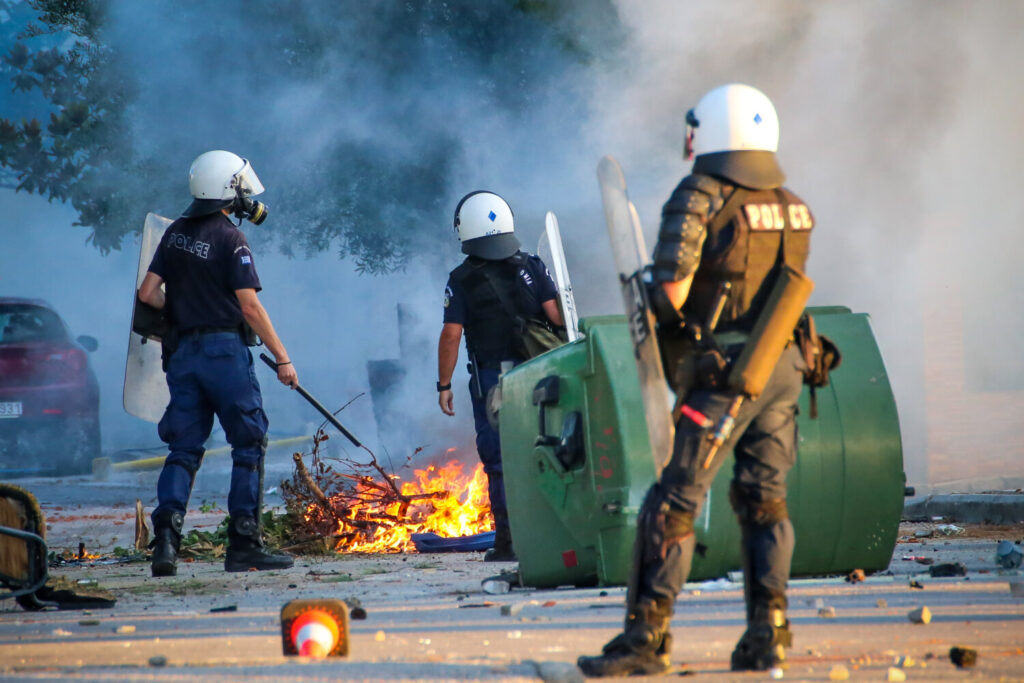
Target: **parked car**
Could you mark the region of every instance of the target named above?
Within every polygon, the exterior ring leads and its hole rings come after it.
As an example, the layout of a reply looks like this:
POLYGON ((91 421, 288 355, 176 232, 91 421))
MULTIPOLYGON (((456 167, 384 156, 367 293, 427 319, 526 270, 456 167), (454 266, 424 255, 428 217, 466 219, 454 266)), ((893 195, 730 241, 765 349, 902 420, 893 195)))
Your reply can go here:
POLYGON ((42 300, 0 297, 0 468, 7 470, 45 470, 66 473, 82 473, 90 470, 92 459, 100 454, 99 387, 87 355, 98 347, 97 339, 89 336, 72 337, 67 325, 51 306, 42 300))

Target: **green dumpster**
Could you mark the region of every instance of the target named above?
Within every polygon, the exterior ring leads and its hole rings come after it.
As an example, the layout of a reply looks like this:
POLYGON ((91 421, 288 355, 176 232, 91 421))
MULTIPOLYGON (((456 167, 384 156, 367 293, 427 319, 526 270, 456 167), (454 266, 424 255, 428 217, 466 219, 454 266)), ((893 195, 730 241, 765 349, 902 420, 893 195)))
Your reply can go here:
MULTIPOLYGON (((540 587, 564 585, 622 585, 628 580, 637 511, 655 476, 630 340, 623 316, 601 316, 582 320, 583 338, 526 362, 503 375, 500 432, 511 529, 524 585, 540 587)), ((854 314, 844 307, 811 308, 820 332, 834 340, 843 353, 843 365, 832 373, 829 386, 817 391, 818 419, 809 419, 808 392, 801 399, 797 464, 789 475, 789 507, 797 538, 792 571, 794 576, 844 573, 854 569, 881 570, 888 566, 896 540, 905 484, 897 411, 886 371, 866 314, 854 314)), ((697 522, 697 538, 707 551, 695 559, 690 579, 714 578, 740 568, 738 527, 727 499, 732 466, 725 462, 697 522)))

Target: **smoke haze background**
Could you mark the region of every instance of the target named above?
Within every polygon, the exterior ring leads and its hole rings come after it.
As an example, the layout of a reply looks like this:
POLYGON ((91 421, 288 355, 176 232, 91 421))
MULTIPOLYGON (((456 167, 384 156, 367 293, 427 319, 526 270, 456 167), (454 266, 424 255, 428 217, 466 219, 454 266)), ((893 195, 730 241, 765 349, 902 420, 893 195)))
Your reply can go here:
MULTIPOLYGON (((450 213, 463 194, 483 187, 504 195, 516 213, 518 235, 533 252, 548 209, 557 212, 581 315, 622 311, 593 171, 603 153, 620 159, 652 247, 661 205, 690 166, 681 159, 683 114, 711 86, 743 81, 764 90, 775 102, 781 122, 780 159, 790 186, 809 203, 818 221, 808 273, 818 282, 812 304, 839 304, 870 313, 897 398, 910 484, 990 477, 1024 478, 1021 449, 1006 451, 1019 415, 987 412, 989 400, 1014 409, 1024 388, 1024 362, 1015 350, 1022 285, 1016 274, 1017 217, 1024 214, 1024 200, 1012 188, 1022 145, 1019 29, 1024 9, 1016 3, 916 2, 731 3, 622 0, 614 4, 575 2, 549 25, 516 18, 505 3, 423 3, 418 25, 388 3, 368 3, 341 16, 325 2, 296 5, 282 18, 276 4, 230 3, 186 9, 171 2, 112 2, 105 38, 136 79, 128 130, 143 156, 157 159, 161 202, 151 210, 174 217, 188 202, 185 172, 196 154, 215 147, 247 155, 267 187, 268 223, 243 228, 253 244, 265 290, 261 297, 294 360, 303 385, 332 408, 367 390, 366 361, 400 357, 395 306, 403 301, 423 313, 415 327, 416 368, 392 395, 407 432, 382 435, 381 442, 397 459, 424 445, 430 452, 455 446, 472 456, 473 437, 463 356, 456 371, 457 418, 445 418, 436 407, 434 354, 446 273, 461 260, 450 213), (405 270, 388 276, 359 275, 353 260, 336 257, 353 246, 338 232, 323 253, 304 258, 321 243, 302 230, 327 196, 344 199, 341 220, 365 220, 413 256, 405 270), (959 344, 964 383, 943 383, 947 365, 933 365, 925 345, 959 344), (960 476, 937 474, 928 455, 967 447, 960 476), (445 30, 470 8, 492 42, 445 30), (966 413, 959 432, 932 428, 952 402, 966 413), (315 57, 288 63, 290 43, 315 48, 315 57)), ((86 242, 72 209, 6 191, 0 197, 0 293, 49 298, 77 334, 93 334, 102 343, 92 360, 101 379, 104 440, 107 449, 158 444, 154 427, 123 415, 120 398, 137 244, 103 257, 86 242)), ((316 414, 260 369, 272 430, 293 433, 308 429, 316 414)), ((367 442, 375 440, 371 402, 364 396, 343 412, 342 421, 367 442)))

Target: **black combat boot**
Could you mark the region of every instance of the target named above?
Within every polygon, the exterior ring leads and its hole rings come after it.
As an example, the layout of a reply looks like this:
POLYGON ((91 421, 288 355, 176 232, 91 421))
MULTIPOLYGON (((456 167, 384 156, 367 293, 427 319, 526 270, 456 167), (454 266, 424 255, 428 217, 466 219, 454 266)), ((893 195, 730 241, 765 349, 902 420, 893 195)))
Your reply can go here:
POLYGON ((154 537, 149 546, 152 550, 151 567, 153 577, 176 576, 176 562, 181 540, 181 532, 183 524, 183 515, 176 512, 164 512, 153 517, 154 537))
POLYGON ((765 671, 774 668, 786 668, 785 651, 792 643, 792 634, 789 628, 789 622, 785 616, 784 603, 775 602, 768 604, 755 604, 751 610, 747 629, 736 646, 731 657, 731 669, 735 671, 765 671))
POLYGON ((503 524, 498 524, 496 518, 495 542, 494 547, 486 551, 483 559, 486 562, 516 562, 517 558, 513 550, 511 534, 506 518, 503 524))
POLYGON ((601 655, 592 657, 584 656, 578 658, 577 665, 587 677, 618 677, 636 675, 652 675, 666 672, 670 667, 671 636, 668 631, 670 619, 670 609, 659 608, 657 604, 644 601, 628 613, 625 631, 605 645, 601 655))
POLYGON ((240 516, 232 519, 228 529, 229 544, 226 553, 224 567, 227 572, 239 572, 253 570, 273 570, 290 568, 295 563, 290 555, 271 553, 265 549, 260 533, 260 528, 255 518, 247 516, 240 516))

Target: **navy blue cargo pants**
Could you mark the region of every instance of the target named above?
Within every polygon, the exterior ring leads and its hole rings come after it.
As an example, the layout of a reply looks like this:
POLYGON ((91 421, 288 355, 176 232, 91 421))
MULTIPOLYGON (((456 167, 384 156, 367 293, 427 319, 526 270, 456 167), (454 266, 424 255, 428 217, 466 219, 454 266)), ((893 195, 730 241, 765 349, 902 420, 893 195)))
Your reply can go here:
POLYGON ((486 397, 491 388, 498 384, 499 370, 492 368, 479 368, 478 373, 481 387, 478 394, 475 379, 471 377, 469 387, 474 416, 477 448, 484 470, 488 477, 488 489, 490 504, 496 527, 503 527, 507 530, 509 525, 507 506, 504 487, 499 432, 489 424, 486 413, 486 397))
POLYGON ((170 448, 157 484, 158 505, 153 514, 154 520, 175 512, 185 515, 195 477, 205 452, 204 445, 212 430, 214 414, 218 417, 232 450, 233 465, 228 500, 228 511, 233 518, 257 515, 259 511, 262 463, 265 452, 268 423, 250 352, 237 332, 216 332, 203 334, 185 334, 168 364, 167 381, 170 392, 170 402, 158 427, 159 436, 170 448))

